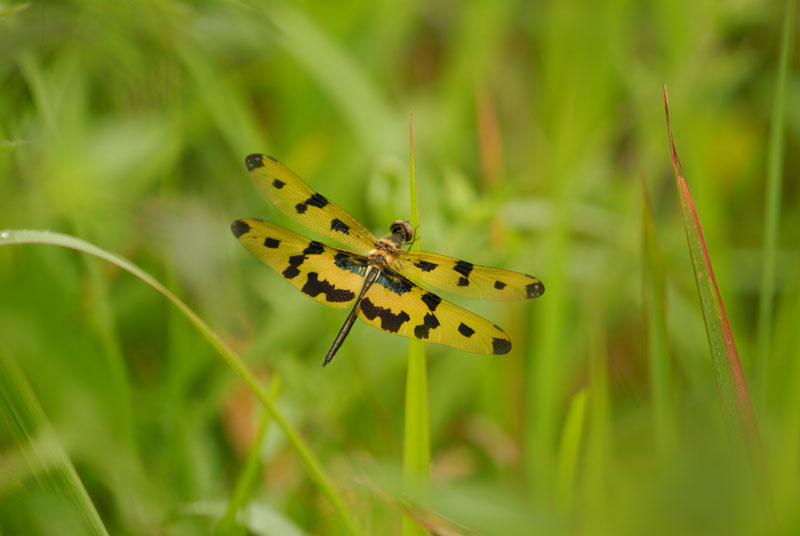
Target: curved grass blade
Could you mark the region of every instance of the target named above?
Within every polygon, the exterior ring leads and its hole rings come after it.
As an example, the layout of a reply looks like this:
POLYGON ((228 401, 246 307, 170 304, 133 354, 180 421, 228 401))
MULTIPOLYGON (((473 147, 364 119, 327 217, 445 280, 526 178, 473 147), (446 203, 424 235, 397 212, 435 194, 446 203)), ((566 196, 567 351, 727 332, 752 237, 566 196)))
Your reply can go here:
POLYGON ((765 214, 760 289, 759 297, 757 339, 758 345, 762 394, 759 400, 763 403, 768 395, 768 373, 771 350, 772 326, 772 317, 774 301, 776 253, 781 207, 782 166, 784 153, 785 105, 796 13, 796 0, 787 0, 782 38, 780 62, 778 68, 768 145, 768 155, 766 179, 765 214))
POLYGON ((344 506, 343 500, 334 488, 322 466, 301 437, 278 410, 266 389, 258 381, 241 358, 188 306, 158 281, 131 262, 78 238, 60 233, 34 230, 5 230, 0 233, 0 246, 15 244, 28 244, 32 243, 49 244, 81 251, 105 260, 114 264, 134 275, 158 291, 174 304, 183 315, 188 319, 257 397, 280 427, 305 466, 309 475, 329 501, 350 534, 361 534, 353 518, 344 506))
POLYGON ((667 127, 673 167, 680 199, 683 220, 706 328, 717 385, 722 404, 723 413, 730 436, 743 440, 753 460, 758 478, 766 479, 766 474, 762 447, 750 398, 733 337, 717 284, 699 218, 676 151, 669 118, 666 84, 663 89, 667 127))
POLYGON ((26 462, 37 482, 41 487, 52 490, 57 498, 67 503, 70 510, 75 512, 80 520, 81 533, 94 535, 109 536, 107 531, 96 509, 72 463, 51 426, 33 390, 22 372, 13 360, 3 355, 0 359, 0 416, 17 444, 26 462))
MULTIPOLYGON (((428 400, 426 354, 422 341, 410 340, 405 399, 405 412, 403 466, 404 485, 407 491, 413 491, 415 496, 423 495, 429 483, 430 471, 429 405, 428 400)), ((412 228, 417 229, 419 223, 413 130, 413 116, 410 117, 410 221, 412 228)), ((407 516, 403 517, 402 536, 425 534, 425 531, 411 518, 407 516)), ((411 249, 420 249, 420 243, 416 236, 411 249)))

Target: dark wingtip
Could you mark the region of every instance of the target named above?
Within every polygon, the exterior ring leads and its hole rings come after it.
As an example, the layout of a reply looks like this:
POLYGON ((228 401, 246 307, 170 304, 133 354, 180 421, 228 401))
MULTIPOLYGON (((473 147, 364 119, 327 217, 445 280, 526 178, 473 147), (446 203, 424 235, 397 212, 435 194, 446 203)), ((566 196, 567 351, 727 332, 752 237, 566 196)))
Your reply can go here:
POLYGON ((542 282, 537 280, 533 283, 531 283, 526 286, 527 298, 535 298, 539 297, 544 294, 545 288, 542 282))
POLYGON ((235 220, 231 225, 231 230, 234 236, 238 239, 242 235, 250 231, 250 225, 246 222, 242 220, 235 220))
POLYGON ((507 339, 497 338, 493 338, 492 341, 493 350, 493 354, 497 355, 501 355, 509 353, 511 349, 511 341, 507 339))
POLYGON ((263 166, 263 155, 259 154, 249 154, 245 159, 245 163, 248 171, 252 171, 255 169, 263 166))

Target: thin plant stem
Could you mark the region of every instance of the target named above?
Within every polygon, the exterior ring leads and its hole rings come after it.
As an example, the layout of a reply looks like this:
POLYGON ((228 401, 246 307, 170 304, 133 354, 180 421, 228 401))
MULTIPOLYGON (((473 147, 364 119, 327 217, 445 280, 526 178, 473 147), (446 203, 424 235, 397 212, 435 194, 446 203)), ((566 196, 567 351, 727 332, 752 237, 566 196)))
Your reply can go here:
MULTIPOLYGON (((405 418, 403 463, 404 485, 406 492, 417 496, 424 494, 429 482, 430 452, 428 393, 427 384, 427 370, 424 344, 416 340, 410 340, 405 399, 405 418)), ((419 223, 413 130, 413 116, 410 116, 410 221, 412 228, 417 229, 419 223)), ((425 531, 410 518, 406 516, 403 520, 402 535, 407 536, 425 534, 425 531)), ((417 238, 411 247, 418 250, 421 242, 417 238)))

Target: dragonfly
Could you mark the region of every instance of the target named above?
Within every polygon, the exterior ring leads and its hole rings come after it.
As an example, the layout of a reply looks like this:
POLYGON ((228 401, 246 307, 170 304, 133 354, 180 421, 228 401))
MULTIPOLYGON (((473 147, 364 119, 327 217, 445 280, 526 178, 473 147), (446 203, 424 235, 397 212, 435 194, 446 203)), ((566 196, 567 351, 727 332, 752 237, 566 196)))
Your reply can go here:
POLYGON ((328 364, 342 345, 357 318, 384 332, 480 354, 507 354, 511 349, 511 340, 504 330, 495 324, 438 296, 414 282, 412 278, 447 292, 465 297, 506 301, 536 298, 544 294, 544 286, 538 278, 523 273, 477 265, 466 261, 434 253, 409 249, 414 237, 414 230, 408 221, 396 220, 390 225, 390 234, 379 240, 350 214, 314 190, 274 157, 251 153, 244 162, 258 188, 281 212, 313 231, 336 241, 350 249, 329 246, 258 218, 245 218, 234 221, 231 226, 232 233, 248 251, 309 298, 333 308, 351 308, 349 313, 325 357, 323 367, 328 364))

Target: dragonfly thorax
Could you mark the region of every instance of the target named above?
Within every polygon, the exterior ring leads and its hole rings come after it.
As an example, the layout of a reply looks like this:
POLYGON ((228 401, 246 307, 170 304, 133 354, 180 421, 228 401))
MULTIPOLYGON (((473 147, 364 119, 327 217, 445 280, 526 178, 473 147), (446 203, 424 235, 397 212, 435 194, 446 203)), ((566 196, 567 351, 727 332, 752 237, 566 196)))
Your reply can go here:
POLYGON ((397 258, 403 243, 401 238, 399 245, 397 244, 396 239, 397 235, 391 235, 381 239, 375 244, 375 248, 370 251, 368 255, 368 263, 379 268, 384 268, 389 266, 397 258))
POLYGON ((390 227, 391 234, 381 239, 375 244, 375 248, 370 251, 368 258, 370 264, 379 268, 384 268, 389 266, 398 256, 401 252, 404 245, 413 239, 413 229, 408 221, 396 220, 390 227))

